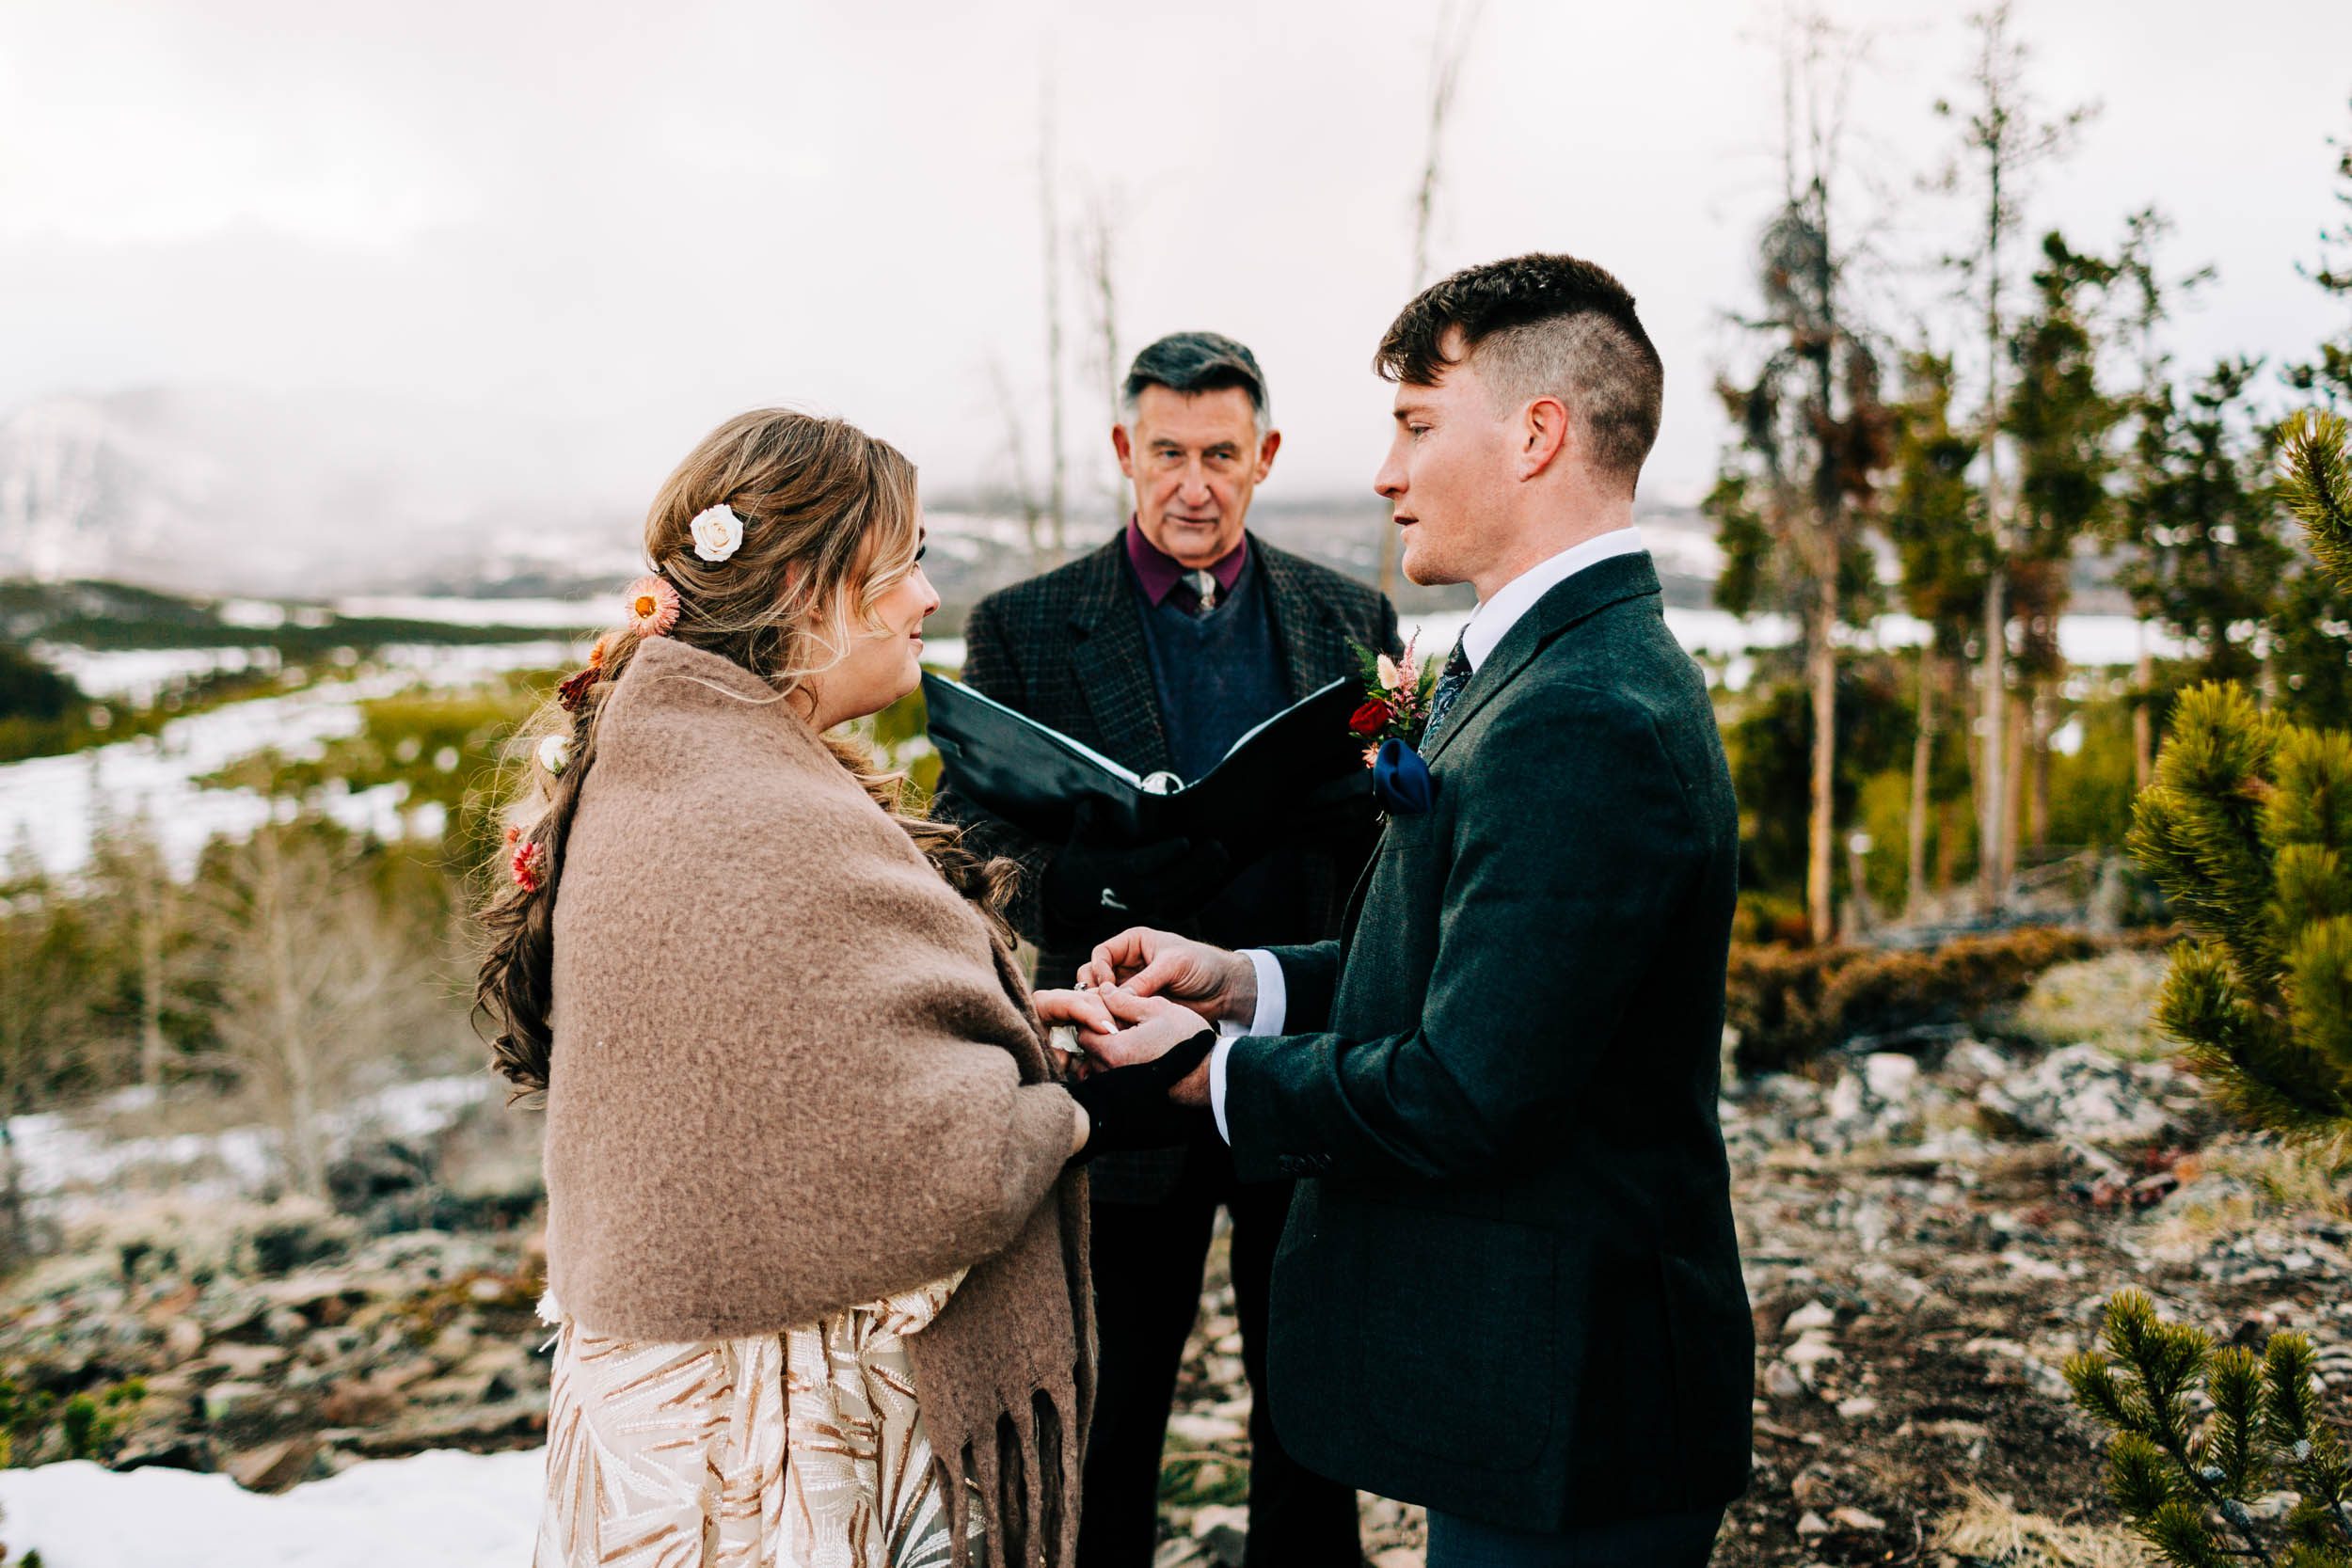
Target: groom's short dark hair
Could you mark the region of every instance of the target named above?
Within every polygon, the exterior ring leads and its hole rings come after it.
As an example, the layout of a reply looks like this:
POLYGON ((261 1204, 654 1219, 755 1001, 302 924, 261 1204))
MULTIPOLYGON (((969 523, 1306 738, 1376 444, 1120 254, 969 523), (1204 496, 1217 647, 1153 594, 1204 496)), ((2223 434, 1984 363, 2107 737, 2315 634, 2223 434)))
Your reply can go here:
POLYGON ((1633 297, 1613 275, 1596 263, 1564 254, 1533 253, 1458 271, 1425 289, 1394 319, 1373 361, 1381 377, 1409 385, 1434 386, 1455 360, 1446 354, 1447 335, 1459 330, 1462 357, 1477 356, 1480 373, 1502 398, 1517 401, 1547 394, 1559 398, 1587 425, 1592 466, 1632 485, 1656 438, 1662 404, 1662 362, 1635 312, 1633 297))

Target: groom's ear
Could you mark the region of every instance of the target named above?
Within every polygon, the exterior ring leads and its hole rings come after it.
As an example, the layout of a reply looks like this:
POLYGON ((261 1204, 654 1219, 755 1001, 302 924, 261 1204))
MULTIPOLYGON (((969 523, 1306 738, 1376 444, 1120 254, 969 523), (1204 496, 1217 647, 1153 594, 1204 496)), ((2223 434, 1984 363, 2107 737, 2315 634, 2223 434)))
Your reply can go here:
POLYGON ((1530 481, 1557 465, 1572 460, 1572 421, 1564 403, 1556 397, 1541 396, 1529 401, 1521 410, 1518 478, 1530 481))
POLYGON ((1115 423, 1111 433, 1113 448, 1119 467, 1122 474, 1130 479, 1134 478, 1132 441, 1128 431, 1122 423, 1115 423))

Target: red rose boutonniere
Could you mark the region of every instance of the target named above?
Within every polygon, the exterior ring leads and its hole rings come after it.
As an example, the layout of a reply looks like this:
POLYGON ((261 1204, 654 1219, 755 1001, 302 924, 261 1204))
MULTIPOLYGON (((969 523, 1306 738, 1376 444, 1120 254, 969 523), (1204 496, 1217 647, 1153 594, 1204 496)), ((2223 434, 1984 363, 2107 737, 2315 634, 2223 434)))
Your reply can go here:
POLYGON ((1424 725, 1438 671, 1423 667, 1416 655, 1417 631, 1398 658, 1358 645, 1357 649, 1364 685, 1364 699, 1350 718, 1348 729, 1364 743, 1363 761, 1370 768, 1386 741, 1395 739, 1411 745, 1424 725))

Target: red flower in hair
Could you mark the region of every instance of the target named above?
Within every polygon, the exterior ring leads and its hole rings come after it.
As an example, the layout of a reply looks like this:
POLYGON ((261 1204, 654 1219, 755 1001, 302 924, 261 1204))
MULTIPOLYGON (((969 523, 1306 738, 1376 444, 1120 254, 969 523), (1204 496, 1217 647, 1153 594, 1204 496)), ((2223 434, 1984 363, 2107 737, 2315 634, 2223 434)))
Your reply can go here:
POLYGON ((527 894, 535 894, 543 885, 546 858, 544 847, 535 840, 525 840, 514 851, 510 863, 514 882, 527 894))
POLYGON ((597 663, 592 662, 590 666, 573 674, 561 683, 557 690, 559 705, 567 712, 576 712, 587 694, 588 689, 601 678, 601 671, 597 663))

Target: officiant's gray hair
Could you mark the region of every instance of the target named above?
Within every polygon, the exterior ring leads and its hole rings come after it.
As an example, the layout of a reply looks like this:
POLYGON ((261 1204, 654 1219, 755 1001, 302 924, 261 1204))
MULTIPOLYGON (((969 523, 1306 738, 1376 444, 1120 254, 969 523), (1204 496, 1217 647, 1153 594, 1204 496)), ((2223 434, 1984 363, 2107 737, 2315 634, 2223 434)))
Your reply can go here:
POLYGON ((1249 393, 1258 435, 1262 440, 1272 428, 1269 396, 1263 373, 1251 351, 1240 342, 1216 332, 1195 330, 1169 334, 1146 346, 1134 359, 1122 387, 1120 404, 1120 421, 1132 430, 1141 391, 1155 385, 1184 395, 1238 388, 1249 393))
POLYGON ((1587 427, 1591 467, 1623 481, 1629 494, 1657 436, 1662 407, 1663 363, 1635 312, 1633 297, 1613 275, 1596 263, 1566 254, 1534 253, 1461 270, 1430 286, 1407 304, 1386 333, 1373 362, 1377 374, 1406 385, 1434 386, 1460 358, 1475 358, 1478 373, 1501 405, 1519 404, 1543 395, 1557 398, 1587 427), (1448 346, 1458 332, 1458 355, 1448 346))

